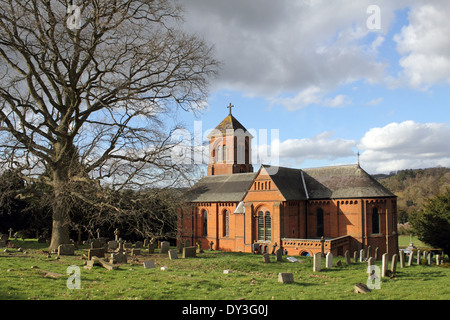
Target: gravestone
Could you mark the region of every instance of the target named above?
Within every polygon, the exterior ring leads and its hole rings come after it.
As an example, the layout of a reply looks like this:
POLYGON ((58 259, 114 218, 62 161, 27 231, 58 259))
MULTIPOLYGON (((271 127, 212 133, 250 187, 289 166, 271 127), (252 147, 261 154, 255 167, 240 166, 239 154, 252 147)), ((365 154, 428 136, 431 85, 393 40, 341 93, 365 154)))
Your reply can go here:
POLYGON ((193 246, 189 247, 184 247, 183 250, 183 258, 185 258, 196 257, 196 250, 197 248, 193 246))
POLYGON ((166 241, 162 241, 164 242, 161 242, 161 246, 160 253, 164 253, 162 254, 168 253, 169 249, 170 243, 166 241))
POLYGON ((400 268, 404 268, 405 266, 405 254, 403 250, 401 251, 399 251, 399 252, 400 268))
POLYGON ((115 241, 118 241, 119 239, 119 235, 120 233, 118 229, 116 228, 114 232, 115 237, 115 241))
POLYGON ((371 289, 366 285, 362 283, 358 283, 358 284, 354 286, 354 292, 357 293, 367 293, 371 292, 371 289))
POLYGON ((354 251, 353 257, 354 259, 354 263, 357 263, 358 255, 357 251, 354 251))
POLYGON ((411 266, 412 264, 413 256, 414 254, 412 250, 411 249, 409 256, 408 262, 408 266, 411 266))
POLYGON ((370 245, 367 247, 367 252, 366 257, 368 258, 372 257, 372 249, 370 245))
POLYGON ((127 254, 122 252, 115 252, 117 253, 112 253, 110 257, 109 262, 113 264, 126 264, 127 262, 127 254))
POLYGON ((396 269, 397 265, 398 255, 396 254, 394 254, 392 258, 391 271, 392 274, 394 275, 396 273, 396 269))
POLYGON ((149 243, 148 239, 144 239, 143 246, 143 247, 147 247, 149 243))
POLYGON ((181 254, 183 250, 184 244, 182 240, 180 239, 178 242, 178 247, 177 245, 178 250, 178 254, 179 253, 181 254))
POLYGON ((108 244, 108 250, 112 250, 113 251, 117 249, 118 248, 118 244, 117 241, 109 241, 108 244))
POLYGON ((369 268, 371 266, 374 265, 374 261, 373 257, 369 257, 367 261, 368 265, 369 268))
POLYGON ((209 244, 209 248, 210 246, 209 250, 211 251, 215 250, 213 248, 214 243, 212 240, 209 244))
POLYGON ((133 246, 131 242, 126 242, 125 240, 124 245, 124 249, 127 250, 131 250, 133 246))
POLYGON ((346 250, 344 254, 345 260, 346 265, 349 265, 351 263, 350 258, 350 254, 348 250, 346 250))
POLYGON ((436 255, 436 265, 439 266, 440 264, 440 255, 436 255))
POLYGON ((145 269, 155 268, 155 264, 154 260, 151 260, 143 262, 143 265, 145 269))
POLYGON ((364 249, 361 249, 360 252, 360 262, 363 262, 365 257, 364 253, 364 249))
POLYGON ((278 282, 285 284, 289 284, 294 283, 294 278, 292 273, 278 273, 278 282))
POLYGON ((321 271, 321 253, 315 253, 313 259, 313 272, 320 271, 321 271))
POLYGON ((95 255, 95 257, 104 258, 105 254, 105 249, 103 248, 92 248, 88 250, 88 260, 91 260, 95 255))
POLYGON ((420 265, 420 250, 417 250, 417 260, 416 261, 417 265, 420 265))
POLYGON ((143 242, 141 241, 137 241, 135 244, 135 249, 142 249, 143 247, 143 242))
POLYGON ((427 256, 427 264, 430 265, 431 265, 432 261, 432 254, 430 251, 427 256))
POLYGON ((155 249, 155 245, 154 243, 150 243, 148 246, 148 252, 149 254, 153 254, 155 249))
POLYGON ((65 255, 74 255, 74 249, 75 251, 74 245, 70 244, 63 244, 58 246, 58 256, 65 255))
POLYGON ((332 268, 332 264, 333 256, 331 252, 328 252, 326 255, 326 268, 332 268))
POLYGON ((374 259, 375 261, 378 260, 379 252, 379 247, 377 247, 375 248, 374 259))
POLYGON ((385 277, 387 274, 388 263, 387 258, 388 260, 388 254, 386 253, 385 252, 382 256, 382 268, 381 277, 385 277))
POLYGON ((92 249, 103 248, 103 243, 98 239, 93 239, 90 244, 90 248, 92 249))
POLYGON ((178 259, 177 251, 175 250, 170 250, 168 251, 169 259, 172 260, 178 259))
POLYGON ((132 248, 131 250, 131 254, 132 256, 141 255, 141 249, 132 248))
POLYGON ((283 252, 281 248, 280 248, 276 250, 275 255, 276 256, 275 259, 276 262, 282 262, 282 254, 283 252))
POLYGON ((270 255, 268 253, 264 253, 266 254, 263 254, 263 263, 270 263, 270 255))

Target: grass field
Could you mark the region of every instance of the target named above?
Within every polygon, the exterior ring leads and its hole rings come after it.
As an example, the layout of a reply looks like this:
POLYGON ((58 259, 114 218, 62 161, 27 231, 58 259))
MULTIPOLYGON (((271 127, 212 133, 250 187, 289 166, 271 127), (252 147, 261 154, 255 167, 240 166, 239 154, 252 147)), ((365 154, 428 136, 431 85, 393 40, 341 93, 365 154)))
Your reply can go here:
MULTIPOLYGON (((275 263, 273 256, 271 264, 263 264, 261 256, 243 253, 214 252, 206 251, 195 258, 171 260, 165 255, 155 254, 138 256, 138 262, 121 265, 119 269, 110 271, 98 266, 90 270, 83 268, 85 261, 80 256, 87 251, 87 246, 76 251, 76 256, 63 256, 58 259, 55 254, 48 257, 46 245, 31 241, 14 241, 28 253, 19 252, 15 249, 9 249, 10 253, 0 252, 0 299, 7 300, 46 300, 50 299, 63 300, 123 300, 219 300, 242 299, 250 300, 355 299, 383 300, 418 299, 450 299, 450 268, 439 266, 423 266, 415 265, 401 269, 398 265, 395 277, 381 279, 381 289, 376 289, 367 294, 356 294, 353 290, 354 285, 360 282, 367 283, 366 263, 346 265, 341 257, 335 257, 333 261, 342 260, 343 266, 325 270, 325 259, 322 259, 322 272, 312 272, 312 257, 297 257, 301 263, 293 263, 286 261, 275 263), (67 289, 67 268, 72 265, 80 267, 81 289, 67 289), (292 272, 296 283, 290 284, 282 284, 277 281, 278 272, 292 272), (142 262, 151 259, 155 261, 156 269, 144 269, 142 262), (45 277, 46 272, 53 272, 63 275, 58 278, 45 277), (233 270, 231 274, 222 274, 225 269, 233 270), (161 270, 161 266, 167 266, 166 272, 161 270)), ((377 261, 376 265, 381 267, 381 261, 377 261)))

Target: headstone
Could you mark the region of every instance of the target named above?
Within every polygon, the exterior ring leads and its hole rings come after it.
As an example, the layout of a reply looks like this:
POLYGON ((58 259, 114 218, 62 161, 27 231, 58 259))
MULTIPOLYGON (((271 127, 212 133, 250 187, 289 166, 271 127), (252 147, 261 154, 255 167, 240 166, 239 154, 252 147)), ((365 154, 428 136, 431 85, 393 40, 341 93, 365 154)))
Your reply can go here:
POLYGON ((162 241, 164 242, 161 242, 161 246, 160 253, 164 253, 162 254, 168 253, 169 249, 170 243, 166 241, 162 241))
POLYGON ((370 245, 367 247, 367 252, 366 257, 368 258, 372 257, 372 249, 370 245))
POLYGON ((74 255, 74 245, 70 244, 63 244, 58 246, 58 256, 65 255, 74 255))
POLYGON ((294 278, 292 273, 278 273, 278 282, 285 284, 295 283, 294 282, 294 278))
POLYGON ((178 259, 177 251, 175 250, 169 250, 168 252, 170 260, 173 260, 178 259))
POLYGON ((436 265, 439 266, 440 264, 440 255, 436 255, 436 265))
POLYGON ((282 256, 283 252, 281 248, 280 248, 276 250, 275 255, 275 261, 278 262, 282 262, 283 260, 282 261, 282 256))
POLYGON ((12 228, 9 228, 8 233, 9 231, 9 238, 12 238, 12 234, 13 230, 12 228))
POLYGON ((326 255, 326 268, 332 268, 332 264, 333 256, 331 252, 328 252, 326 255))
POLYGON ((357 263, 358 255, 357 251, 354 251, 353 257, 354 259, 354 263, 357 263))
POLYGON ((420 265, 420 250, 417 250, 417 257, 416 261, 417 265, 420 265))
POLYGON ((115 264, 126 264, 127 262, 127 254, 122 252, 118 252, 116 253, 112 253, 109 262, 115 264))
POLYGON ((351 263, 350 258, 350 254, 348 250, 346 250, 344 254, 345 260, 346 265, 349 265, 351 263))
POLYGON ((374 261, 373 257, 369 257, 367 261, 368 265, 369 268, 371 266, 374 265, 374 261))
POLYGON ((340 261, 339 259, 336 263, 337 268, 338 267, 341 267, 342 265, 341 259, 340 261))
POLYGON ((263 254, 263 263, 270 263, 270 255, 268 253, 264 253, 266 254, 263 254))
POLYGON ((400 268, 404 268, 405 266, 405 254, 403 250, 401 251, 399 251, 400 268))
POLYGON ((313 259, 313 270, 314 272, 319 271, 321 271, 321 253, 315 253, 313 259))
POLYGON ((201 242, 199 239, 196 244, 197 246, 197 253, 202 253, 204 252, 201 246, 201 242))
POLYGON ((392 258, 391 271, 392 274, 394 275, 396 273, 396 269, 397 265, 398 255, 396 254, 394 254, 392 258))
POLYGON ((178 242, 177 249, 178 247, 178 253, 180 253, 181 255, 184 245, 183 240, 182 242, 181 238, 178 242))
POLYGON ((126 250, 130 250, 134 247, 133 246, 131 242, 126 242, 125 240, 123 247, 124 245, 124 249, 126 250))
POLYGON ((381 277, 385 277, 387 275, 388 263, 387 258, 388 260, 388 254, 386 253, 385 252, 382 256, 382 268, 381 277))
POLYGON ((148 239, 144 239, 143 246, 143 247, 147 247, 149 243, 148 239))
POLYGON ((148 252, 149 254, 153 254, 155 249, 155 245, 154 243, 150 243, 148 246, 148 252))
POLYGON ((209 248, 210 246, 209 250, 212 251, 213 251, 213 247, 214 243, 212 240, 209 244, 209 248))
POLYGON ((132 256, 141 255, 141 249, 132 248, 131 250, 131 254, 132 256))
POLYGON ((108 250, 112 250, 113 251, 117 249, 118 247, 118 243, 115 241, 109 241, 108 244, 108 250))
POLYGON ((362 283, 358 283, 358 284, 354 286, 354 292, 357 293, 367 293, 371 292, 371 289, 367 287, 368 286, 362 283))
POLYGON ((95 255, 95 257, 104 258, 105 254, 105 249, 103 248, 92 248, 88 250, 88 260, 91 260, 95 255))
POLYGON ((145 269, 155 268, 155 264, 154 260, 151 260, 143 262, 143 265, 145 269))
POLYGON ((103 243, 98 239, 93 239, 90 244, 91 249, 103 248, 103 243))
POLYGON ((413 255, 413 251, 411 250, 409 254, 408 261, 408 266, 411 266, 412 265, 413 255))
POLYGON ((376 247, 375 250, 374 255, 374 259, 375 261, 378 260, 379 252, 379 247, 376 247))
POLYGON ((190 241, 191 240, 185 240, 184 245, 184 247, 190 247, 191 246, 190 241))
POLYGON ((119 233, 120 233, 118 229, 116 228, 114 232, 115 237, 115 241, 118 241, 119 239, 119 233))
POLYGON ((360 262, 363 262, 365 257, 364 254, 364 249, 361 249, 360 252, 360 262))
POLYGON ((143 242, 141 241, 137 241, 135 244, 135 248, 138 249, 142 249, 143 247, 143 242))
POLYGON ((432 254, 430 251, 427 256, 427 264, 430 265, 431 265, 432 261, 432 254))
POLYGON ((183 258, 197 257, 196 256, 196 247, 190 246, 192 247, 184 247, 183 250, 183 258))

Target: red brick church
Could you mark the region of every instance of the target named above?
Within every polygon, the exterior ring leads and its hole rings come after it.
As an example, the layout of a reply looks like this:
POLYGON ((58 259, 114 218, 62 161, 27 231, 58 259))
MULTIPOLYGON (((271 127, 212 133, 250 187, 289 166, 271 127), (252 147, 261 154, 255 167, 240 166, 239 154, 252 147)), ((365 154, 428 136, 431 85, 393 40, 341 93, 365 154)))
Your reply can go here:
POLYGON ((203 249, 208 249, 212 241, 214 250, 241 252, 252 252, 257 248, 264 252, 272 252, 274 247, 281 248, 290 255, 312 255, 317 252, 330 252, 334 255, 343 255, 347 249, 351 252, 363 249, 379 247, 379 257, 386 252, 391 256, 398 251, 397 226, 397 198, 357 164, 305 169, 297 169, 262 165, 257 172, 253 172, 251 161, 251 136, 245 127, 232 115, 230 106, 229 115, 217 126, 209 136, 209 163, 206 176, 199 180, 187 193, 189 200, 188 205, 179 210, 178 225, 178 239, 184 241, 188 240, 192 244, 200 242, 203 249))

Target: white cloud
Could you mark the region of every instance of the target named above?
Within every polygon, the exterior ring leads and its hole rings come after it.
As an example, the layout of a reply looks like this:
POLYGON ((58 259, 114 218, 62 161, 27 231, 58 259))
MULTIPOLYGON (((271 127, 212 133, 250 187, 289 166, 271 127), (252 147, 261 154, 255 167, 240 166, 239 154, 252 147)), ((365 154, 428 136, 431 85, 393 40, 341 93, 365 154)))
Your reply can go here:
POLYGON ((361 165, 370 172, 387 172, 409 168, 421 168, 439 166, 450 166, 450 128, 447 124, 439 123, 419 123, 412 121, 407 121, 400 123, 391 123, 381 128, 372 128, 363 136, 358 146, 359 149, 364 151, 361 156, 361 165))
POLYGON ((409 15, 409 25, 402 28, 401 32, 393 38, 397 43, 397 51, 403 56, 400 61, 403 71, 400 77, 410 85, 415 88, 426 88, 434 83, 445 82, 450 83, 450 23, 448 23, 448 14, 450 11, 450 2, 446 1, 435 1, 431 3, 420 3, 411 7, 409 15))
MULTIPOLYGON (((405 5, 390 1, 376 1, 382 9, 381 30, 375 30, 378 34, 374 39, 367 37, 374 32, 367 28, 367 8, 374 3, 370 0, 358 1, 327 1, 323 0, 307 1, 282 0, 278 1, 260 0, 230 1, 214 0, 190 0, 186 5, 186 28, 200 35, 215 45, 218 57, 224 64, 220 77, 215 84, 215 89, 227 88, 240 91, 247 95, 259 95, 271 99, 282 99, 287 92, 300 102, 298 106, 317 102, 315 94, 304 96, 312 88, 318 88, 322 94, 332 92, 340 85, 362 80, 373 82, 381 81, 385 76, 385 63, 377 60, 377 50, 384 41, 395 16, 395 10, 405 5)), ((324 102, 330 106, 338 106, 349 101, 342 96, 324 102)), ((292 106, 290 110, 298 109, 292 106)))

